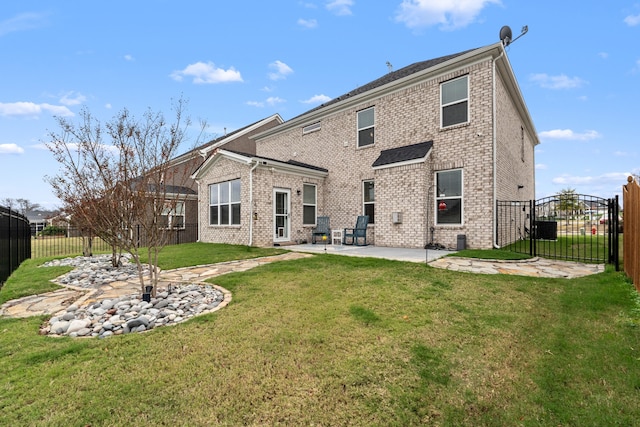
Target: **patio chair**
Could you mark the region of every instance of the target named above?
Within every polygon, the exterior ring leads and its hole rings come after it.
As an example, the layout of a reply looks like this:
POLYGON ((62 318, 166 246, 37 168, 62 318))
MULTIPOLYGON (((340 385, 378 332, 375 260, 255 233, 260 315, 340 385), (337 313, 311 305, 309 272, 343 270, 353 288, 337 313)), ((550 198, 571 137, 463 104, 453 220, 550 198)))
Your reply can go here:
POLYGON ((343 245, 367 246, 366 237, 367 227, 369 220, 369 215, 357 216, 355 228, 345 228, 343 232, 343 245), (362 244, 357 243, 359 238, 363 240, 362 244), (349 244, 348 239, 352 239, 349 244))
POLYGON ((317 223, 316 227, 312 231, 312 244, 316 244, 316 236, 326 236, 327 241, 330 237, 331 232, 330 225, 330 218, 327 216, 317 216, 317 223))

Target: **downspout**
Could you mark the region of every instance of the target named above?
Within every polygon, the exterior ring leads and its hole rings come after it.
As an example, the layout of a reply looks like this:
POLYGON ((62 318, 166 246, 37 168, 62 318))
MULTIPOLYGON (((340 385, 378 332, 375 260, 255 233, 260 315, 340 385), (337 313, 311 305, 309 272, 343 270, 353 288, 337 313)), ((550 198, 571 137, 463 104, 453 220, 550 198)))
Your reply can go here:
POLYGON ((201 242, 201 229, 200 206, 201 183, 198 179, 196 182, 198 186, 198 197, 197 201, 198 217, 197 228, 198 226, 197 237, 197 242, 201 242))
POLYGON ((253 224, 254 220, 253 218, 254 214, 253 193, 253 172, 260 163, 256 161, 255 165, 250 169, 249 178, 250 199, 249 200, 250 205, 249 234, 249 239, 248 246, 252 246, 253 240, 253 224))
POLYGON ((497 168, 497 123, 496 90, 496 62, 505 54, 504 47, 499 56, 494 59, 492 63, 492 95, 493 99, 492 106, 492 125, 493 127, 492 132, 493 154, 493 199, 492 203, 493 205, 492 209, 493 213, 493 247, 499 249, 500 247, 497 241, 497 211, 496 207, 497 193, 497 176, 496 172, 497 168))

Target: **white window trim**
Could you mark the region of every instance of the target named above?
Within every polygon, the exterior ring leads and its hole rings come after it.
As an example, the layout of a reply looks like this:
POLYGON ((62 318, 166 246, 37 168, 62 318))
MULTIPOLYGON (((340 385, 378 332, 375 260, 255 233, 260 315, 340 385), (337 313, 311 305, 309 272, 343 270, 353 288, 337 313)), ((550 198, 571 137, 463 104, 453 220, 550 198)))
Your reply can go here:
POLYGON ((434 224, 441 227, 459 227, 464 226, 464 212, 465 206, 464 183, 464 170, 461 168, 456 168, 452 169, 445 169, 434 172, 434 224), (438 173, 445 172, 449 172, 458 171, 458 169, 461 173, 461 196, 439 197, 439 194, 437 192, 437 179, 438 173), (442 200, 442 199, 446 200, 453 199, 461 199, 461 222, 456 224, 450 223, 438 223, 438 200, 442 200))
POLYGON ((232 206, 237 204, 242 207, 242 194, 240 194, 240 200, 237 202, 233 202, 231 199, 231 183, 235 181, 240 181, 240 188, 241 192, 242 192, 242 183, 240 178, 209 184, 208 188, 209 190, 209 208, 208 212, 209 220, 209 226, 218 227, 237 227, 241 226, 242 222, 242 216, 240 213, 240 224, 235 224, 231 223, 233 217, 232 214, 232 206), (229 223, 224 224, 220 222, 221 218, 220 211, 218 211, 218 223, 214 224, 212 223, 211 214, 211 207, 216 205, 218 208, 223 205, 229 206, 229 223), (229 186, 229 202, 223 203, 220 202, 220 187, 225 184, 229 186), (214 184, 218 186, 218 202, 214 205, 211 202, 211 188, 214 184))
POLYGON ((316 184, 304 183, 303 186, 303 194, 302 192, 303 200, 303 204, 302 202, 303 208, 303 226, 316 226, 317 224, 318 209, 317 204, 318 204, 317 193, 317 186, 316 184), (315 210, 314 219, 314 220, 313 224, 310 224, 304 223, 304 208, 307 206, 313 206, 315 210), (313 204, 305 203, 304 200, 304 188, 305 186, 309 186, 314 188, 314 195, 315 203, 313 204))
POLYGON ((185 229, 186 211, 186 203, 183 201, 175 201, 175 207, 171 207, 170 210, 167 214, 164 213, 167 208, 167 202, 164 203, 163 209, 161 212, 161 216, 167 216, 167 229, 175 229, 180 230, 185 229), (172 227, 173 217, 182 217, 182 226, 176 227, 172 227), (176 211, 178 205, 182 205, 182 214, 171 213, 176 211))
POLYGON ((375 106, 371 106, 357 111, 356 114, 356 146, 358 149, 371 147, 375 145, 376 139, 375 133, 376 123, 376 119, 375 106), (359 128, 359 114, 369 110, 373 110, 374 118, 373 125, 367 127, 359 128), (365 145, 361 146, 359 137, 360 131, 372 128, 374 129, 374 140, 372 144, 365 145))
POLYGON ((469 75, 467 74, 456 78, 441 82, 440 85, 440 129, 447 129, 468 124, 470 121, 471 112, 470 93, 470 84, 469 75), (442 94, 444 85, 460 79, 467 79, 467 91, 466 98, 461 99, 456 101, 445 104, 442 103, 442 94), (444 107, 457 104, 464 102, 465 100, 467 103, 467 120, 464 122, 456 123, 451 125, 445 126, 443 125, 444 113, 444 107))
MULTIPOLYGON (((366 208, 365 210, 366 205, 373 205, 374 211, 374 216, 373 221, 375 221, 375 207, 376 203, 375 190, 375 180, 373 179, 367 179, 362 181, 362 215, 366 215, 366 208), (373 202, 365 202, 365 183, 369 183, 367 182, 372 182, 374 186, 374 198, 373 202)), ((376 223, 371 221, 372 220, 370 217, 369 221, 370 225, 376 223)))

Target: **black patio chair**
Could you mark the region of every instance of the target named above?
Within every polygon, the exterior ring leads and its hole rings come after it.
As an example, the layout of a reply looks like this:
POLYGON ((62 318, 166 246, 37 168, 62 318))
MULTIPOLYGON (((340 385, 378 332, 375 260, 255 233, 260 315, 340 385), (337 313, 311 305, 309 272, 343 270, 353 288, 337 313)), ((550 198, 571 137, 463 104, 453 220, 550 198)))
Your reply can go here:
POLYGON ((345 228, 343 232, 343 245, 367 246, 366 237, 367 227, 369 220, 369 215, 364 215, 362 216, 358 216, 357 219, 356 224, 354 228, 345 228), (362 244, 358 243, 359 239, 363 240, 362 244), (351 239, 350 243, 347 239, 351 239))

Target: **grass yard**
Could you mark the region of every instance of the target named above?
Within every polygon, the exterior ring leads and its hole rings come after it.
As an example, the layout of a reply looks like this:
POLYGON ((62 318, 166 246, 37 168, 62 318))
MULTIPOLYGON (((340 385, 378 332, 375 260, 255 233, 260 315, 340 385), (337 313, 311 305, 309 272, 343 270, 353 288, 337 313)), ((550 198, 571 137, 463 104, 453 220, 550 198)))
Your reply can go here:
POLYGON ((619 273, 611 271, 584 278, 568 280, 467 274, 435 269, 421 264, 320 254, 312 258, 270 264, 245 272, 222 276, 211 280, 233 292, 233 302, 226 308, 173 327, 106 339, 53 339, 36 335, 42 319, 0 320, 0 404, 3 425, 92 426, 166 425, 204 426, 217 425, 333 425, 568 426, 635 425, 640 417, 640 301, 632 285, 619 273))
MULTIPOLYGON (((537 256, 549 258, 570 258, 580 262, 595 263, 604 263, 608 256, 608 240, 606 235, 559 235, 556 240, 535 240, 537 256)), ((530 240, 524 239, 516 242, 502 249, 506 251, 516 252, 529 254, 530 248, 530 240)), ((620 235, 620 260, 622 257, 623 235, 620 235)))

